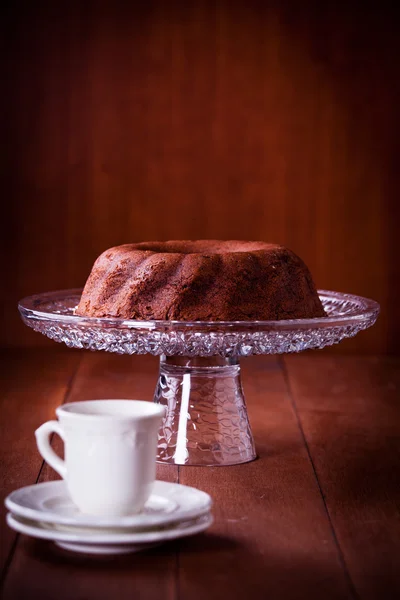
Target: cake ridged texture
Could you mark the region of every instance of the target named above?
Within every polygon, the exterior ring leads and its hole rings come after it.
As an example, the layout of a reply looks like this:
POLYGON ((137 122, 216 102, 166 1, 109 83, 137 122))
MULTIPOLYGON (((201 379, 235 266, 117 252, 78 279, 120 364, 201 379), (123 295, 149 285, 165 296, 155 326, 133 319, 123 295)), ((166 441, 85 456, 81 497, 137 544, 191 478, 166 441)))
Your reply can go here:
POLYGON ((190 241, 146 242, 122 245, 106 250, 96 260, 85 286, 76 313, 81 316, 118 318, 144 320, 215 321, 274 320, 323 317, 325 313, 308 269, 302 260, 290 250, 282 246, 262 242, 199 240, 190 241))

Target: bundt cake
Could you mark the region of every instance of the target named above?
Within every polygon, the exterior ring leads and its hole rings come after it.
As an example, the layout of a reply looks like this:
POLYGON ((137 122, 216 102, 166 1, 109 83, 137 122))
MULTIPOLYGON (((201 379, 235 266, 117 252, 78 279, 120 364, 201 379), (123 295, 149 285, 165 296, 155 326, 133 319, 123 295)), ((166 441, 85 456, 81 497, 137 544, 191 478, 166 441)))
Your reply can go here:
POLYGON ((83 291, 76 313, 81 316, 152 320, 215 321, 274 320, 323 317, 325 313, 308 269, 301 259, 288 249, 282 246, 262 242, 200 240, 194 241, 145 242, 123 245, 106 250, 97 258, 83 291))

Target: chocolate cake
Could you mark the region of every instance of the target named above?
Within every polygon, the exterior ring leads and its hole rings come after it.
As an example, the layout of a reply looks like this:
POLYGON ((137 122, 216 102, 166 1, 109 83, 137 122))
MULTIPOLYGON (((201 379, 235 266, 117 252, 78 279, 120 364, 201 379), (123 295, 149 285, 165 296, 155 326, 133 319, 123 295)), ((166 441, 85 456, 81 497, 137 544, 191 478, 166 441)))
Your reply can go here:
POLYGON ((143 242, 123 245, 106 250, 97 258, 84 288, 76 314, 93 317, 112 317, 145 320, 199 320, 210 321, 277 320, 322 317, 325 313, 308 269, 301 259, 288 249, 282 246, 262 242, 199 240, 192 241, 143 242))

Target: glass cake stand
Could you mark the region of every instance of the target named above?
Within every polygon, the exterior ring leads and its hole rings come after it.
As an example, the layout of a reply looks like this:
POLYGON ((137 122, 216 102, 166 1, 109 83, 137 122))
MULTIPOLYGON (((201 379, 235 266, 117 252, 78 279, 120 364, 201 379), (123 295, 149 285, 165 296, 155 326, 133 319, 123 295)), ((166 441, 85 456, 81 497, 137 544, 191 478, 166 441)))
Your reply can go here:
POLYGON ((257 457, 241 384, 240 369, 240 358, 244 356, 296 352, 328 346, 352 336, 374 324, 379 312, 379 305, 374 301, 357 296, 328 291, 318 291, 328 316, 323 318, 273 321, 197 322, 123 320, 125 319, 81 317, 73 314, 80 298, 81 288, 36 295, 24 299, 18 304, 23 321, 31 328, 58 342, 64 342, 68 347, 113 352, 121 354, 151 354, 160 356, 160 366, 154 401, 167 407, 166 416, 159 433, 158 462, 183 465, 232 465, 248 462, 257 457))

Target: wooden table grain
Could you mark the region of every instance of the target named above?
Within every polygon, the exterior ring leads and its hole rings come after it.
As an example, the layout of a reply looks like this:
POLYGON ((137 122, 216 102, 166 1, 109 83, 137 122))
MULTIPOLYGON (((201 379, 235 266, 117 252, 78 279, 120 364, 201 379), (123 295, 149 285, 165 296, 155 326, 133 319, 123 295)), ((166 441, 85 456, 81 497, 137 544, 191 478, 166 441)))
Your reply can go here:
MULTIPOLYGON (((339 356, 322 352, 283 357, 253 357, 242 361, 243 381, 259 459, 246 465, 221 468, 158 466, 158 478, 195 486, 210 493, 215 501, 215 524, 205 533, 136 554, 110 558, 78 555, 57 548, 54 544, 16 534, 6 526, 3 498, 15 488, 58 477, 41 459, 35 447, 34 429, 46 420, 54 418, 54 408, 64 402, 90 398, 123 397, 151 400, 157 375, 157 359, 145 356, 133 357, 62 349, 58 346, 53 349, 4 350, 1 354, 2 374, 0 440, 1 495, 0 520, 0 559, 2 599, 86 599, 195 600, 220 598, 262 600, 332 599, 391 600, 400 596, 400 358, 339 356)), ((60 441, 54 438, 54 445, 61 451, 60 441)))

